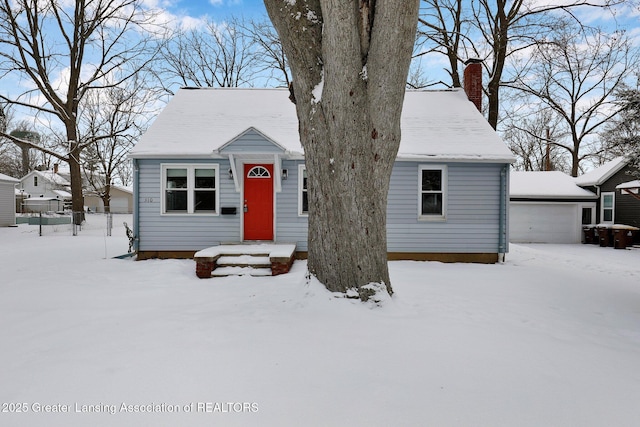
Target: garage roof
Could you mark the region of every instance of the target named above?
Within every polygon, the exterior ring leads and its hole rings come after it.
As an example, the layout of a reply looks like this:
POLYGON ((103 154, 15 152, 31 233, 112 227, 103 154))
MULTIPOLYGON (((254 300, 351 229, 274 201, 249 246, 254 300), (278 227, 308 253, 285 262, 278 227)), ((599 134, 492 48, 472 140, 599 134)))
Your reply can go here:
POLYGON ((560 171, 512 171, 510 177, 510 198, 562 199, 596 199, 597 195, 578 186, 572 177, 560 171))

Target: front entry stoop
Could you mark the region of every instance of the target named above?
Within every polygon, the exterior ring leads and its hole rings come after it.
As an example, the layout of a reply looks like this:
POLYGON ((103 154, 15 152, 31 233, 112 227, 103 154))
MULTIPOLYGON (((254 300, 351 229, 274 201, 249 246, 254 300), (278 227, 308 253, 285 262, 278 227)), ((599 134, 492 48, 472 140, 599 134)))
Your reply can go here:
POLYGON ((296 244, 253 244, 249 245, 235 244, 233 245, 220 245, 204 249, 195 253, 193 258, 196 262, 196 275, 200 278, 221 277, 233 275, 272 276, 288 273, 294 260, 296 244))

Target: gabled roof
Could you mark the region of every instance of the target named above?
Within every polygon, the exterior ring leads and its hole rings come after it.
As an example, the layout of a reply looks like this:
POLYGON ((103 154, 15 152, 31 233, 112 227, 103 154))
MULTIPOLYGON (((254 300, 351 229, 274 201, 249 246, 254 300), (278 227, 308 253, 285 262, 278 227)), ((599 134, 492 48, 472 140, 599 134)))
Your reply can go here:
MULTIPOLYGON (((274 152, 282 153, 287 151, 286 148, 277 143, 254 127, 250 127, 240 134, 233 138, 228 142, 224 144, 215 151, 219 153, 227 153, 236 151, 235 147, 234 145, 244 137, 248 135, 253 136, 258 136, 263 142, 261 150, 271 153, 274 152)), ((244 151, 242 148, 240 151, 244 151)))
POLYGON ((53 172, 49 170, 45 171, 38 171, 34 170, 22 178, 21 177, 21 181, 25 181, 35 175, 40 177, 50 182, 60 186, 69 186, 71 185, 69 181, 59 174, 53 172))
MULTIPOLYGON (((178 91, 129 154, 134 158, 172 158, 209 157, 242 134, 252 128, 291 155, 302 155, 303 151, 299 140, 298 123, 295 106, 289 100, 289 90, 283 89, 206 88, 185 89, 178 91)), ((461 90, 426 91, 422 90, 411 90, 406 92, 402 116, 402 139, 398 155, 399 159, 427 159, 436 161, 457 160, 512 162, 514 157, 502 140, 461 90)))
POLYGON ((597 195, 578 186, 572 177, 560 171, 512 171, 510 174, 510 197, 514 198, 537 198, 560 199, 596 199, 597 195))
POLYGON ((601 185, 608 180, 612 176, 626 166, 628 160, 623 156, 614 159, 587 173, 575 178, 576 185, 585 186, 597 186, 601 185))

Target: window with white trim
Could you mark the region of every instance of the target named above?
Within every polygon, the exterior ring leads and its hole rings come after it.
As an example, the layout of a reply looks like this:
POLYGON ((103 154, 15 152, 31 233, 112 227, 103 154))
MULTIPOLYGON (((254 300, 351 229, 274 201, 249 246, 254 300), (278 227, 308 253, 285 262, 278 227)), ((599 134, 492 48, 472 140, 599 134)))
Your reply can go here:
POLYGON ((218 165, 192 164, 162 164, 162 214, 218 214, 219 194, 217 186, 219 182, 218 165))
POLYGON ((301 216, 308 216, 308 187, 307 174, 305 165, 299 165, 298 170, 298 204, 299 210, 298 214, 301 216))
POLYGON ((601 195, 601 222, 606 223, 614 223, 615 192, 603 192, 601 195))
POLYGON ((446 218, 447 195, 447 169, 446 165, 421 165, 419 169, 419 218, 429 220, 442 220, 446 218))

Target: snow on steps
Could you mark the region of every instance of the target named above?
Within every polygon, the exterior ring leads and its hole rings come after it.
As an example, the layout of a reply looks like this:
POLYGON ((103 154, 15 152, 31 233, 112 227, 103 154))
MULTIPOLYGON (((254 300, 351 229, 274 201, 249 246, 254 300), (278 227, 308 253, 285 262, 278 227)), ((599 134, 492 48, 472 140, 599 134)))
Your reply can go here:
POLYGON ((234 244, 230 245, 219 245, 198 251, 194 256, 196 263, 196 275, 200 278, 220 277, 232 275, 240 275, 263 276, 283 274, 288 272, 293 262, 296 248, 295 244, 234 244))
POLYGON ((212 272, 212 277, 221 277, 234 275, 268 276, 272 275, 271 268, 271 262, 268 255, 258 254, 260 255, 221 255, 216 262, 216 267, 212 272))
POLYGON ((235 275, 238 276, 244 275, 257 276, 272 276, 271 267, 265 268, 257 268, 246 266, 231 266, 229 267, 219 267, 212 271, 211 276, 214 277, 223 277, 235 275))

